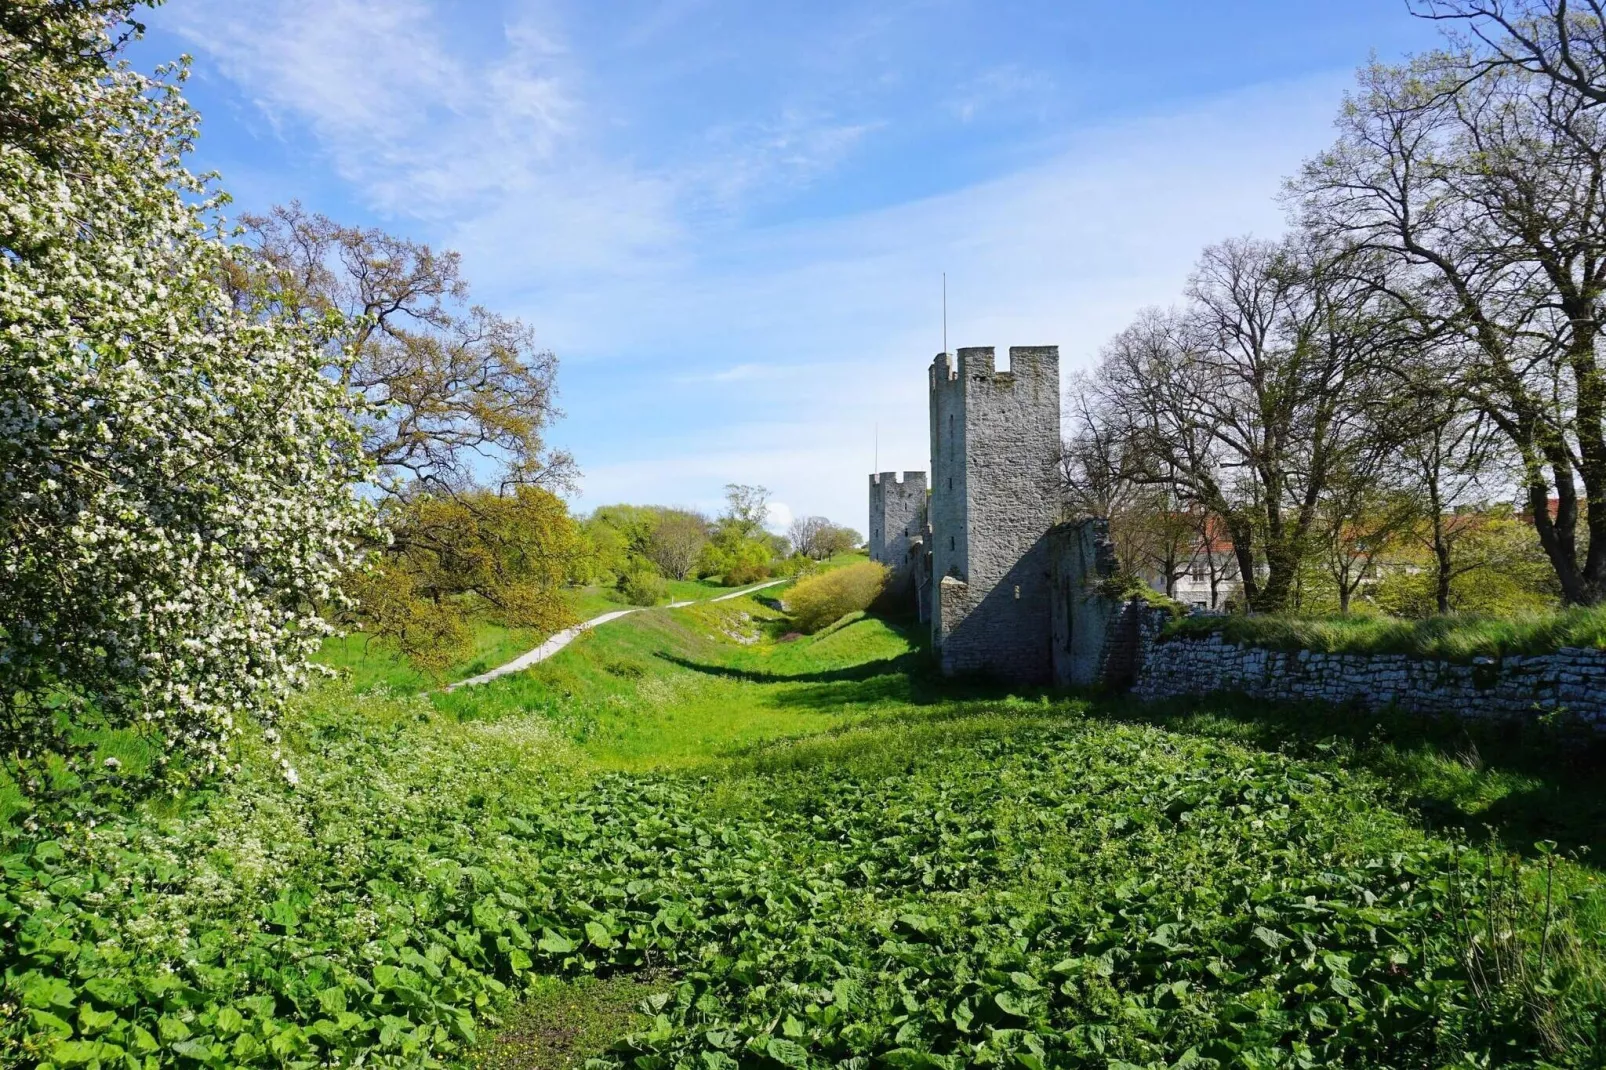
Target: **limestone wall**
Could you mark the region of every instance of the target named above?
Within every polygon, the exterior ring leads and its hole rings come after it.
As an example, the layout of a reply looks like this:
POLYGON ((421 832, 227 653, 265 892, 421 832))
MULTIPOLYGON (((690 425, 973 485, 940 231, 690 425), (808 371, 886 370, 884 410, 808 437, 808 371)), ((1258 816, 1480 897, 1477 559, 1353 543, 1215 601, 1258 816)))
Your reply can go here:
POLYGON ((911 596, 914 585, 913 549, 923 530, 926 501, 926 472, 903 472, 901 482, 894 471, 871 475, 869 485, 869 521, 868 546, 871 559, 886 564, 891 571, 887 588, 896 595, 911 596))
POLYGON ((1009 372, 997 372, 992 347, 960 348, 954 366, 944 354, 936 359, 931 372, 933 569, 937 604, 933 619, 933 644, 944 673, 984 672, 1021 683, 1048 683, 1052 677, 1048 532, 1058 518, 1059 376, 1057 347, 1011 347, 1009 372))
POLYGON ((1105 682, 1105 660, 1109 649, 1125 640, 1128 629, 1121 619, 1122 606, 1107 593, 1107 585, 1117 570, 1114 550, 1108 535, 1108 520, 1092 518, 1056 526, 1050 533, 1051 591, 1051 646, 1054 684, 1061 686, 1086 687, 1105 682))
POLYGON ((1342 704, 1355 703, 1373 711, 1393 707, 1413 712, 1484 718, 1530 717, 1560 711, 1606 729, 1606 651, 1567 647, 1553 654, 1479 659, 1467 664, 1395 654, 1367 655, 1280 651, 1234 645, 1217 636, 1193 639, 1150 639, 1132 693, 1146 699, 1229 691, 1274 701, 1315 700, 1342 704))

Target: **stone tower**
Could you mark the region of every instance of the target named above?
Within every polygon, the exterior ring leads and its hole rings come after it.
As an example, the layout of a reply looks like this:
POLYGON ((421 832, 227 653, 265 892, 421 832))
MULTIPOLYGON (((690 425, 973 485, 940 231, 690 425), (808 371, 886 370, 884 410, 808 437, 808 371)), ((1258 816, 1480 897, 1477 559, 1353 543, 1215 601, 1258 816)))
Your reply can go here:
POLYGON ((929 371, 932 481, 928 520, 932 584, 929 591, 933 647, 943 674, 979 672, 1020 683, 1047 683, 1053 678, 1049 529, 1061 518, 1057 458, 1060 447, 1059 355, 1057 347, 1010 347, 1010 370, 998 373, 992 347, 961 348, 954 365, 947 354, 938 355, 929 371))
POLYGON ((885 564, 891 570, 887 590, 898 598, 907 598, 913 590, 915 569, 914 550, 924 526, 927 484, 925 471, 903 472, 901 483, 895 471, 871 474, 869 484, 869 521, 868 544, 871 559, 885 564))

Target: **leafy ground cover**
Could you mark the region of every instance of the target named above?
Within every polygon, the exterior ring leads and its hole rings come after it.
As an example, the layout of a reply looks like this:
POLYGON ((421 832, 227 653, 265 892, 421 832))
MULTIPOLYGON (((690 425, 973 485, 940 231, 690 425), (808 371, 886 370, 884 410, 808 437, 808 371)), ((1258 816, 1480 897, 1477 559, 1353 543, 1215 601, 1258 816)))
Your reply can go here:
POLYGON ((1455 614, 1415 620, 1363 614, 1323 617, 1268 615, 1191 616, 1172 621, 1163 633, 1167 637, 1199 637, 1218 633, 1233 643, 1277 649, 1359 654, 1398 653, 1466 662, 1474 658, 1551 653, 1564 647, 1606 648, 1606 607, 1590 607, 1498 618, 1455 614))
POLYGON ((536 671, 463 695, 399 698, 330 685, 303 702, 280 744, 302 774, 294 789, 273 773, 271 745, 241 754, 241 773, 214 792, 98 817, 48 841, 15 826, 7 835, 0 898, 0 1059, 11 1065, 416 1065, 434 1060, 544 1066, 593 1054, 606 1066, 1046 1066, 1599 1065, 1606 1055, 1596 870, 1540 852, 1522 864, 1487 839, 1424 824, 1406 794, 1435 792, 1471 805, 1482 769, 1447 787, 1429 762, 1390 768, 1381 752, 1309 738, 1279 749, 1248 712, 1152 711, 1047 696, 955 695, 920 673, 921 655, 885 622, 865 617, 817 638, 774 642, 774 611, 749 600, 640 614, 594 632, 536 671))

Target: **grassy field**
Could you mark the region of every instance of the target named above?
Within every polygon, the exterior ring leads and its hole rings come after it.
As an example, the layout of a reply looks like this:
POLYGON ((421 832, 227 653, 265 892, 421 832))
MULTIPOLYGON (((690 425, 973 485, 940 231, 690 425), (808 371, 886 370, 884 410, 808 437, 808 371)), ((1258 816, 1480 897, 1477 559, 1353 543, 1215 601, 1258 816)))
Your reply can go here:
POLYGON ((1218 633, 1234 643, 1278 649, 1360 654, 1399 653, 1466 662, 1478 657, 1549 653, 1565 647, 1606 649, 1606 606, 1500 618, 1455 614, 1418 620, 1359 614, 1333 617, 1263 616, 1193 616, 1174 621, 1166 628, 1166 636, 1191 638, 1218 633))
POLYGON ((796 1067, 846 1063, 857 1066, 1601 1066, 1605 1057, 1601 872, 1576 853, 1600 843, 1602 780, 1595 750, 1540 735, 1213 703, 1157 707, 949 686, 929 676, 919 646, 886 622, 864 616, 816 637, 783 641, 788 622, 751 598, 643 613, 598 628, 533 671, 450 696, 357 695, 335 683, 305 699, 279 745, 300 771, 294 789, 275 773, 271 744, 250 744, 234 781, 212 792, 104 818, 62 840, 7 845, 0 910, 7 968, 0 1041, 7 1063, 233 1065, 462 1063, 483 1066, 796 1067))

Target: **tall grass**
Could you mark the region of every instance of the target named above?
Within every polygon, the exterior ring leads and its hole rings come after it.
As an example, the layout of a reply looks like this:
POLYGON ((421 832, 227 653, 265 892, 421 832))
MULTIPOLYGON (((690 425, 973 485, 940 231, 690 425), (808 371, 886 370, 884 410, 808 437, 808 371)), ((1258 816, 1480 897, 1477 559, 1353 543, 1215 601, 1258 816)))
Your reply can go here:
POLYGON ((1163 638, 1194 638, 1218 634, 1232 643, 1281 650, 1309 650, 1322 653, 1399 654, 1466 662, 1479 657, 1544 654, 1571 647, 1606 649, 1606 606, 1498 618, 1461 613, 1418 620, 1362 615, 1315 617, 1289 615, 1190 617, 1171 622, 1164 631, 1163 638))

